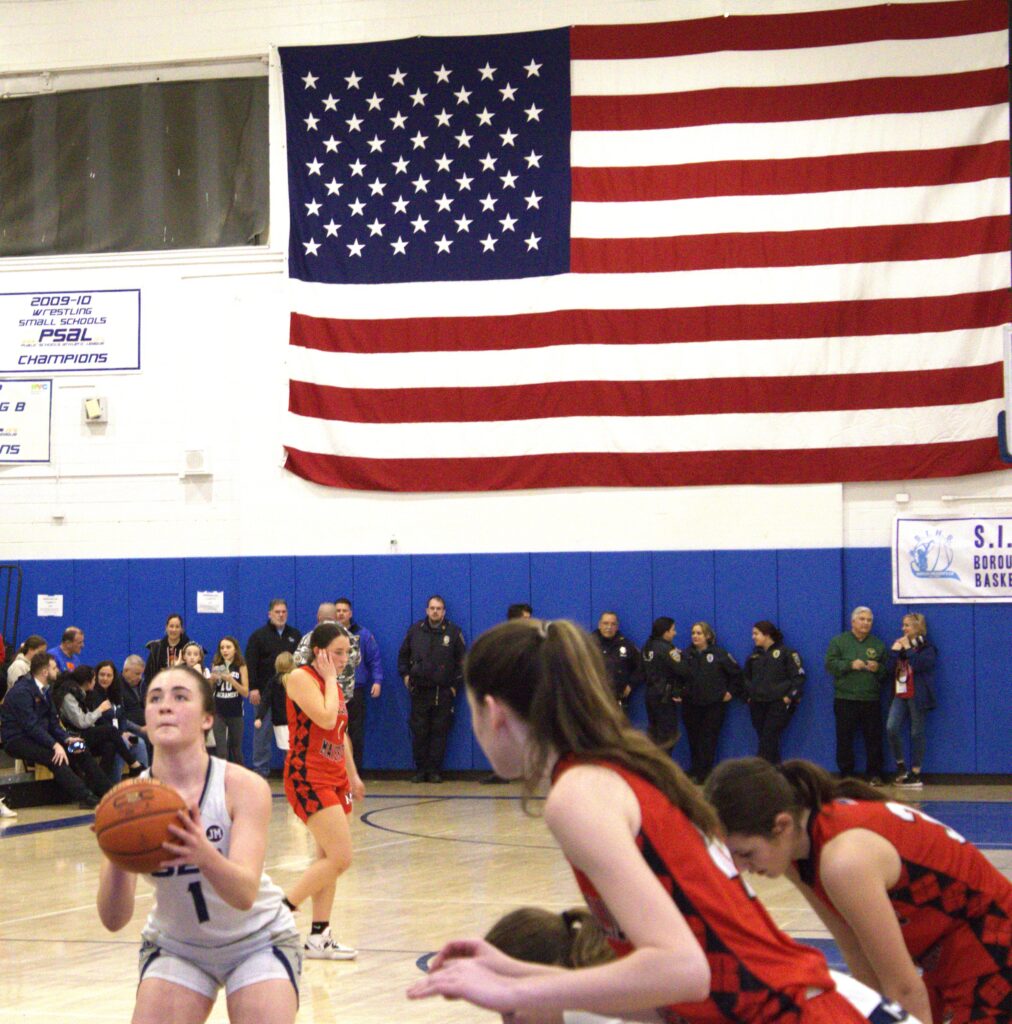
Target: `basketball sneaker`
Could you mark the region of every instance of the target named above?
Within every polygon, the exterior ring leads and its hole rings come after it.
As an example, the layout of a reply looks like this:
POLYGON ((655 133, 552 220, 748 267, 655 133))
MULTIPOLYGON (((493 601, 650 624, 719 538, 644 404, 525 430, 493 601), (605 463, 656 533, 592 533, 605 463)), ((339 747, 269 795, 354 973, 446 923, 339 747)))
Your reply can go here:
POLYGON ((919 772, 908 771, 908 772, 896 780, 894 784, 899 788, 912 789, 923 789, 923 783, 919 772))
POLYGON ((0 798, 0 818, 6 819, 15 818, 17 817, 17 812, 8 807, 3 798, 0 798))
POLYGON ((310 934, 304 945, 304 954, 306 959, 337 960, 354 960, 357 956, 357 949, 345 946, 333 941, 329 926, 324 932, 317 934, 310 934))

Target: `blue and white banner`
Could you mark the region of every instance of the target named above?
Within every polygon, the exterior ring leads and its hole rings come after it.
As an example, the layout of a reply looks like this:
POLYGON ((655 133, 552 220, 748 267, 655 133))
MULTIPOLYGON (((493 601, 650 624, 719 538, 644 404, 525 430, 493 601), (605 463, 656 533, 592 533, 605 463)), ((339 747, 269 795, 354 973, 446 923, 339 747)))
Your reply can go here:
POLYGON ((67 373, 140 370, 140 289, 91 290, 65 289, 60 291, 0 293, 0 373, 67 373))
POLYGON ((940 603, 1012 602, 1012 517, 981 516, 953 518, 897 517, 894 524, 892 550, 894 603, 940 603))
POLYGON ((51 380, 6 379, 0 381, 0 463, 45 463, 50 461, 51 416, 53 384, 51 380))

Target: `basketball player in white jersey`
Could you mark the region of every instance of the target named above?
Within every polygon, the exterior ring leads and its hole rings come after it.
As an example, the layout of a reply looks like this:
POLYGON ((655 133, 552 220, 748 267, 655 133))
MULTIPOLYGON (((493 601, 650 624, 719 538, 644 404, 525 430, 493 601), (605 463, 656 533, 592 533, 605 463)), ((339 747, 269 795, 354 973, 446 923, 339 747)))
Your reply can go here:
MULTIPOLYGON (((203 737, 213 718, 213 695, 208 681, 182 665, 162 671, 147 688, 145 721, 154 752, 150 776, 178 790, 190 811, 180 813, 162 868, 147 877, 155 886, 155 904, 144 929, 140 958, 140 978, 132 1024, 201 1024, 208 1018, 219 989, 224 986, 231 1024, 291 1024, 296 1016, 302 949, 292 915, 282 902, 283 893, 263 871, 271 804, 270 788, 262 778, 238 765, 208 756, 203 737)), ((137 875, 118 868, 106 859, 102 865, 97 902, 99 915, 107 930, 118 931, 133 917, 137 875)))

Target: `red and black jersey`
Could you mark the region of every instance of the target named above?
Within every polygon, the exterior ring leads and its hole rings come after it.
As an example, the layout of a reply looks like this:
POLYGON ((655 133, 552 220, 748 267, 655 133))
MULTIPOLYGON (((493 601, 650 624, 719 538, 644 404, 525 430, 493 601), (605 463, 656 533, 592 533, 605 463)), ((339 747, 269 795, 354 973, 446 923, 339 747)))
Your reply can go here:
MULTIPOLYGON (((817 993, 840 1004, 832 1019, 842 1022, 867 1020, 837 994, 824 957, 818 950, 799 944, 777 928, 763 906, 740 878, 725 846, 716 839, 707 839, 661 791, 639 776, 616 764, 597 762, 620 775, 632 789, 640 805, 642 825, 635 841, 645 860, 685 918, 708 960, 711 973, 711 992, 705 1001, 659 1008, 662 1019, 671 1022, 792 1024, 809 1019, 807 1008, 817 993)), ((579 887, 617 955, 624 956, 633 949, 588 877, 573 867, 579 887)), ((555 778, 578 762, 568 757, 557 765, 555 778)))
MULTIPOLYGON (((338 685, 339 709, 336 723, 333 728, 326 730, 315 724, 291 698, 287 697, 287 716, 289 728, 289 747, 285 763, 285 776, 297 776, 317 784, 329 785, 339 790, 347 790, 349 785, 345 762, 345 739, 349 719, 343 693, 338 685)), ((302 670, 309 673, 316 681, 322 694, 325 687, 324 680, 312 666, 304 666, 302 670)))
MULTIPOLYGON (((824 845, 847 829, 864 829, 883 837, 896 849, 901 861, 900 878, 888 892, 910 955, 923 969, 925 985, 951 1010, 973 1007, 985 1015, 978 1018, 1012 1020, 1012 1016, 993 1016, 992 1011, 1012 1015, 1012 884, 971 844, 953 830, 915 808, 897 803, 839 799, 812 812, 808 825, 812 848, 809 858, 797 864, 800 876, 828 906, 833 906, 821 882, 819 864, 824 845)), ((972 1014, 963 1019, 977 1020, 972 1014)))

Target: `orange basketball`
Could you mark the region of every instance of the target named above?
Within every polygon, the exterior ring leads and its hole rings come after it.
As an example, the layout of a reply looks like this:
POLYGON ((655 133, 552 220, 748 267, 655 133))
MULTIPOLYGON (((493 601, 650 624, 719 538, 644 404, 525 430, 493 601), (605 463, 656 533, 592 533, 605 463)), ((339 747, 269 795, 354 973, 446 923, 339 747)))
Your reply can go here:
POLYGON ((153 779, 136 778, 122 782, 105 794, 96 811, 94 829, 100 848, 111 861, 125 870, 138 873, 148 873, 157 869, 161 863, 172 857, 161 847, 171 836, 167 826, 178 821, 177 812, 186 808, 183 799, 176 790, 153 779))

